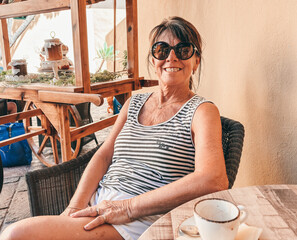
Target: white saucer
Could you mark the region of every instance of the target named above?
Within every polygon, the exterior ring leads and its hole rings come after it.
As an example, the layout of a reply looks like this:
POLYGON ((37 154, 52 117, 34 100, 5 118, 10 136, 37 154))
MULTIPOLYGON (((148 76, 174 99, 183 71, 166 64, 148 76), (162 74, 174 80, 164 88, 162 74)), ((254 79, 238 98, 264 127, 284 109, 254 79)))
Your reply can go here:
MULTIPOLYGON (((250 226, 249 226, 245 223, 241 223, 239 227, 238 232, 236 236, 236 239, 259 239, 260 236, 263 230, 264 229, 256 227, 250 226)), ((185 237, 185 239, 197 239, 202 240, 201 237, 192 237, 188 235, 183 233, 180 229, 182 226, 193 225, 195 226, 195 220, 193 215, 192 217, 186 218, 180 225, 178 229, 178 237, 182 237, 181 236, 185 237)))
POLYGON ((194 225, 194 226, 196 225, 195 222, 194 216, 190 217, 189 217, 184 220, 179 226, 178 231, 179 236, 185 236, 190 239, 201 239, 201 237, 200 236, 194 237, 188 235, 182 232, 181 229, 182 226, 194 225))

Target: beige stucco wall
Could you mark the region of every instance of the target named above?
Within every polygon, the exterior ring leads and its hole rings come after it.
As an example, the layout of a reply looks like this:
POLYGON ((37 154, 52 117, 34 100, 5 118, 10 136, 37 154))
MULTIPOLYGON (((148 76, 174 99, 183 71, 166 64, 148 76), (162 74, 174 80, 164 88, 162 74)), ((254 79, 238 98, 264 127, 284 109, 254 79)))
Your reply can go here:
POLYGON ((221 115, 238 120, 245 126, 246 133, 242 158, 235 186, 242 186, 258 184, 289 183, 297 183, 297 94, 297 1, 291 0, 211 0, 168 0, 164 1, 156 0, 140 0, 138 4, 139 27, 140 71, 141 76, 148 77, 145 65, 145 60, 148 47, 148 32, 165 17, 175 15, 183 17, 193 23, 201 33, 204 42, 202 70, 202 82, 197 92, 201 95, 213 101, 220 108, 221 115))

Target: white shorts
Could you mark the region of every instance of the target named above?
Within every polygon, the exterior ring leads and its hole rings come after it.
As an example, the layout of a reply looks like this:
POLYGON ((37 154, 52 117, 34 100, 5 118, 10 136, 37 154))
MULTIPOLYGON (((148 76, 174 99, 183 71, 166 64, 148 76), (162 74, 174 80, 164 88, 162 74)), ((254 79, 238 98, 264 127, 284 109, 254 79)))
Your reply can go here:
MULTIPOLYGON (((162 215, 153 215, 155 216, 150 216, 138 219, 130 223, 128 223, 120 225, 112 225, 120 234, 125 240, 137 240, 146 229, 162 215)), ((91 206, 95 205, 104 200, 121 200, 128 199, 134 197, 134 196, 129 194, 109 189, 103 187, 103 188, 100 187, 94 194, 90 202, 91 206)))

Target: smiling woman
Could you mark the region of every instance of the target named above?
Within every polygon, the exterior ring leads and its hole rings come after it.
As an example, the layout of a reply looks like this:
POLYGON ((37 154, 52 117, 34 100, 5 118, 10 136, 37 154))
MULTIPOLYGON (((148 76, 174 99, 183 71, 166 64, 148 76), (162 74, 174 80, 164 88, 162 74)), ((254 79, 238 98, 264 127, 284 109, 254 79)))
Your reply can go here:
POLYGON ((192 91, 192 74, 199 68, 201 53, 201 41, 199 33, 191 23, 179 17, 173 17, 165 20, 159 25, 153 29, 151 36, 151 50, 149 56, 159 79, 159 88, 157 92, 133 95, 123 106, 112 130, 104 143, 93 156, 85 170, 75 193, 65 211, 59 216, 42 216, 26 219, 9 226, 0 237, 4 240, 17 239, 30 239, 123 239, 132 240, 136 239, 162 214, 190 200, 203 195, 228 188, 228 183, 222 145, 222 129, 219 111, 215 105, 192 91))

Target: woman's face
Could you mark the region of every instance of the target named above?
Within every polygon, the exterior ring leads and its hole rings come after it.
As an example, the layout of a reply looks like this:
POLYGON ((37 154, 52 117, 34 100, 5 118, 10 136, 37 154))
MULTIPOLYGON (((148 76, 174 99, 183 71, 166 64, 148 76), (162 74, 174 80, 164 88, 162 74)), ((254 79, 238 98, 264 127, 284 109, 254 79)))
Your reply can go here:
MULTIPOLYGON (((167 59, 163 60, 159 60, 152 57, 152 62, 154 66, 157 75, 161 84, 167 86, 179 86, 184 85, 189 86, 189 82, 191 74, 192 74, 193 70, 196 71, 199 65, 200 60, 195 53, 190 59, 185 60, 181 60, 177 58, 173 49, 172 49, 167 59)), ((162 41, 167 43, 171 46, 174 46, 180 42, 180 40, 176 38, 170 33, 165 31, 165 32, 161 34, 157 41, 162 41)))

